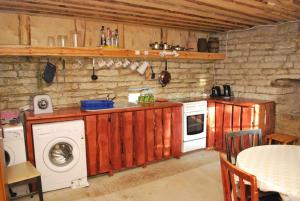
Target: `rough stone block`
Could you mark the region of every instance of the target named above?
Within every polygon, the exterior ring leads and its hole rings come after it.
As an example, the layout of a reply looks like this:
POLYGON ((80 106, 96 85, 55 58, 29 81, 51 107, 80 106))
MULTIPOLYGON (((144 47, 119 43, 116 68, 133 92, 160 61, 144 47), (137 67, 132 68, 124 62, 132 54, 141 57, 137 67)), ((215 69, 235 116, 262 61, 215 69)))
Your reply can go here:
POLYGON ((284 55, 280 56, 276 55, 278 56, 265 56, 264 60, 266 61, 264 62, 283 62, 287 60, 287 56, 284 55))
POLYGON ((17 72, 13 71, 1 71, 0 76, 0 78, 16 78, 17 76, 17 72))

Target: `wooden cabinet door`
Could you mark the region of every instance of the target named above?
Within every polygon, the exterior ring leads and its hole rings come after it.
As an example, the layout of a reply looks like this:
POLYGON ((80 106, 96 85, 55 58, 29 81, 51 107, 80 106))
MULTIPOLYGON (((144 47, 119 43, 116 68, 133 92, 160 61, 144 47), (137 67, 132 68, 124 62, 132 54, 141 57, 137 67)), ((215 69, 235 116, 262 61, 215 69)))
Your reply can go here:
POLYGON ((215 148, 218 150, 223 150, 223 131, 224 113, 224 104, 218 103, 216 103, 215 106, 215 148))
POLYGON ((112 113, 111 116, 111 122, 110 143, 110 156, 112 168, 114 170, 118 170, 122 168, 122 148, 121 139, 120 114, 122 113, 112 113))
POLYGON ((224 104, 223 125, 223 137, 222 142, 223 140, 223 145, 222 145, 224 152, 226 149, 226 135, 230 132, 232 131, 233 125, 233 105, 228 104, 224 104))
POLYGON ((215 106, 215 102, 208 101, 208 107, 207 124, 207 147, 214 147, 215 145, 215 112, 216 108, 215 106))
POLYGON ((140 110, 142 111, 136 111, 134 114, 134 120, 133 124, 134 130, 134 151, 135 161, 136 165, 144 165, 146 161, 146 152, 145 139, 146 141, 145 132, 145 110, 140 110))
POLYGON ((147 158, 147 162, 151 162, 155 160, 155 110, 146 110, 146 140, 147 158))
POLYGON ((84 118, 85 124, 85 128, 86 148, 87 164, 88 174, 89 176, 96 175, 98 170, 98 163, 97 152, 98 148, 97 141, 97 115, 90 115, 92 116, 87 116, 84 118))
POLYGON ((108 172, 111 170, 110 161, 110 146, 109 148, 110 141, 109 136, 110 138, 110 114, 105 114, 101 115, 98 115, 97 118, 97 131, 98 137, 97 141, 98 147, 97 146, 98 160, 98 168, 99 166, 98 172, 101 173, 108 172))
POLYGON ((170 158, 171 156, 171 124, 171 120, 172 108, 164 108, 163 111, 163 157, 166 158, 170 158))
POLYGON ((154 141, 155 141, 154 149, 155 155, 156 160, 161 160, 163 156, 163 124, 162 120, 163 116, 162 109, 155 109, 155 129, 154 133, 155 137, 154 141))
POLYGON ((134 148, 133 129, 133 113, 131 112, 124 112, 122 115, 122 127, 121 125, 122 133, 122 138, 123 156, 124 166, 125 168, 129 168, 134 166, 134 148))
POLYGON ((183 140, 182 137, 182 108, 180 107, 175 107, 173 108, 172 109, 172 119, 171 123, 172 135, 171 146, 172 156, 178 158, 180 157, 182 152, 181 149, 183 140))

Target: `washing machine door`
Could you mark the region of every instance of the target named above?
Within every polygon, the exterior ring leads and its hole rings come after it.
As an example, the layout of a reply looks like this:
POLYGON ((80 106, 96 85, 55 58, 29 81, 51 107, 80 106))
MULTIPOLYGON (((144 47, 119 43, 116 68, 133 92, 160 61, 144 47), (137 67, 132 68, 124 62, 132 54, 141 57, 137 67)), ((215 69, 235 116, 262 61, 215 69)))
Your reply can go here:
POLYGON ((77 164, 80 158, 79 146, 77 145, 75 141, 69 138, 56 138, 47 144, 43 152, 43 157, 45 165, 52 171, 61 172, 69 171, 71 169, 77 164))
POLYGON ((4 144, 5 159, 6 166, 10 166, 15 164, 15 154, 13 150, 13 148, 12 150, 9 146, 5 145, 4 144))

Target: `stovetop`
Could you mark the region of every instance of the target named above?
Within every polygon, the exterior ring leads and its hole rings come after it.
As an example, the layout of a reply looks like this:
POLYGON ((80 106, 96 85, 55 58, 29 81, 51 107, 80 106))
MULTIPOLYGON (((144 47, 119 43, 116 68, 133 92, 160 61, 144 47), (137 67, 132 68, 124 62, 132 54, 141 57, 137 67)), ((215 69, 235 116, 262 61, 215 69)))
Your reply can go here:
POLYGON ((185 103, 194 102, 201 101, 205 101, 208 99, 204 97, 194 97, 192 98, 188 98, 176 99, 172 99, 172 101, 177 102, 185 103))

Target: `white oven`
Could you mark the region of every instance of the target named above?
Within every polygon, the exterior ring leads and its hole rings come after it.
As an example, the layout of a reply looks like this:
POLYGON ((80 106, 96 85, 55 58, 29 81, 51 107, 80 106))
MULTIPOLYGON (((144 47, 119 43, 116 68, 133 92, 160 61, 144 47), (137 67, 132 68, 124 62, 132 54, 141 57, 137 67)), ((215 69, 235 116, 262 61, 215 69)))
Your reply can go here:
POLYGON ((196 101, 194 102, 189 102, 183 103, 183 152, 186 152, 198 149, 205 148, 206 146, 206 132, 207 110, 207 101, 196 101))

